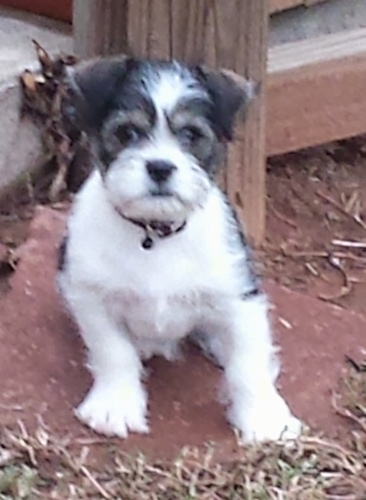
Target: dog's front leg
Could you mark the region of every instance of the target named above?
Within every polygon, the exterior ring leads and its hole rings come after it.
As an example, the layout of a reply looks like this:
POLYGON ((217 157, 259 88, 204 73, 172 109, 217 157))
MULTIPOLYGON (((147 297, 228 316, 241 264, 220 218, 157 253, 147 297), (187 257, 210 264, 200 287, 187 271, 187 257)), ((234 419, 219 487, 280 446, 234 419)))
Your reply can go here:
POLYGON ((76 414, 79 419, 97 432, 108 435, 115 435, 121 437, 127 437, 128 431, 143 432, 148 432, 146 417, 147 396, 141 382, 142 365, 135 349, 128 337, 127 333, 121 330, 110 316, 101 299, 88 290, 81 290, 76 293, 69 294, 69 302, 81 331, 82 336, 89 352, 89 359, 88 366, 94 378, 93 386, 83 401, 76 410, 76 414))
MULTIPOLYGON (((264 296, 256 296, 243 300, 235 300, 230 304, 228 313, 224 321, 224 327, 220 334, 224 340, 217 355, 224 367, 229 401, 228 416, 230 421, 243 435, 247 441, 277 440, 296 437, 301 432, 301 424, 291 413, 287 405, 275 388, 275 382, 278 372, 278 364, 272 342, 269 322, 267 314, 267 304, 264 296)), ((214 341, 211 347, 215 347, 214 341)), ((221 344, 217 342, 216 347, 221 344)))

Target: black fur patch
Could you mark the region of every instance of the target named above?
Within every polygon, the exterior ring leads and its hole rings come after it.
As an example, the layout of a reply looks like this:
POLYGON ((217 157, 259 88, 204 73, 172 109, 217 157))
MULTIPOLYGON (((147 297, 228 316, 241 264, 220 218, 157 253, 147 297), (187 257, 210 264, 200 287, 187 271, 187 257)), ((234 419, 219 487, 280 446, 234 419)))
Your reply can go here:
POLYGON ((58 249, 58 270, 62 272, 65 268, 66 260, 66 253, 68 241, 68 237, 66 235, 61 242, 58 249))
POLYGON ((151 100, 149 98, 138 92, 133 88, 127 87, 120 100, 118 111, 120 112, 117 117, 112 115, 109 122, 107 121, 108 133, 103 133, 98 137, 97 146, 97 150, 102 163, 102 171, 106 171, 111 163, 116 159, 122 148, 132 145, 128 140, 128 130, 134 129, 140 132, 140 138, 135 142, 140 142, 148 137, 156 121, 156 111, 151 100))
POLYGON ((182 147, 196 159, 201 168, 205 170, 212 179, 224 157, 223 152, 224 147, 223 143, 219 141, 212 127, 210 119, 210 112, 212 105, 208 95, 203 90, 202 97, 182 98, 172 113, 167 118, 171 132, 176 136, 182 147))
POLYGON ((246 238, 241 224, 235 210, 228 199, 226 198, 227 205, 229 212, 231 216, 231 222, 234 227, 234 231, 236 232, 236 236, 239 240, 242 246, 245 251, 246 257, 246 261, 244 264, 248 270, 248 276, 252 286, 249 290, 244 290, 242 294, 242 298, 244 299, 252 297, 261 294, 260 280, 257 274, 254 269, 253 263, 253 259, 251 250, 246 238))
POLYGON ((233 130, 236 115, 240 108, 246 104, 247 100, 246 92, 230 78, 223 73, 205 70, 200 67, 195 67, 194 71, 198 79, 210 95, 212 102, 209 118, 216 133, 219 139, 230 141, 233 139, 233 130))
POLYGON ((103 123, 110 113, 118 108, 118 102, 115 102, 121 94, 121 89, 125 86, 125 82, 127 75, 131 75, 139 65, 139 62, 131 58, 124 58, 108 58, 89 63, 74 73, 70 83, 70 97, 65 110, 66 114, 74 114, 74 118, 82 129, 90 133, 94 134, 99 130, 103 123))
POLYGON ((257 296, 261 294, 261 290, 257 287, 254 288, 248 291, 243 293, 241 296, 242 300, 246 300, 257 296))

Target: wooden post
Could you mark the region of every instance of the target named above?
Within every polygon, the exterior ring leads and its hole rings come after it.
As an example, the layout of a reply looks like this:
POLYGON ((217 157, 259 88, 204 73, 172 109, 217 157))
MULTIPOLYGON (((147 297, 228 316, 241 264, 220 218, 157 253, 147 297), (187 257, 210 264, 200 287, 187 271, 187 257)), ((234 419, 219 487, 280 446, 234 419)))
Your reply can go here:
POLYGON ((74 0, 75 53, 83 57, 120 51, 140 56, 174 58, 191 63, 203 63, 209 66, 230 69, 261 84, 258 96, 250 107, 245 125, 239 127, 237 141, 229 148, 228 163, 225 178, 225 185, 229 196, 240 216, 245 222, 250 239, 257 246, 263 241, 265 225, 265 203, 266 199, 265 180, 265 85, 268 19, 267 10, 267 0, 99 0, 74 0))
POLYGON ((81 58, 86 59, 99 55, 108 55, 120 53, 127 46, 127 6, 128 0, 73 0, 73 22, 74 44, 74 50, 77 56, 81 58))

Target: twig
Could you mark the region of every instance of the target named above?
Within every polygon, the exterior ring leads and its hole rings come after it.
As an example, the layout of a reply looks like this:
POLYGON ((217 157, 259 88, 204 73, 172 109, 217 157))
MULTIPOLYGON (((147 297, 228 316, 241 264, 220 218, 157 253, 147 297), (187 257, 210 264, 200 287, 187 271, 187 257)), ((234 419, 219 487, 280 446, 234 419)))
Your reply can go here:
POLYGON ((366 371, 366 366, 365 368, 362 364, 360 365, 352 358, 346 354, 345 357, 346 362, 349 363, 356 372, 359 373, 362 371, 366 371))
POLYGON ((354 261, 366 264, 366 258, 351 254, 352 253, 338 252, 318 251, 314 250, 304 251, 295 251, 291 252, 281 248, 282 253, 285 257, 294 258, 310 257, 317 258, 327 258, 327 259, 331 256, 341 259, 353 260, 354 261))
POLYGON ((4 410, 13 411, 22 411, 25 409, 22 406, 18 405, 9 405, 1 404, 0 402, 0 409, 4 410))
POLYGON ((344 240, 340 240, 334 239, 336 240, 332 240, 332 244, 338 246, 349 248, 366 249, 366 242, 357 242, 344 240))
POLYGON ((352 285, 348 278, 348 276, 344 268, 341 264, 340 259, 329 254, 328 260, 331 265, 337 270, 341 273, 343 281, 340 291, 336 294, 332 296, 318 295, 321 300, 328 301, 333 301, 341 298, 349 294, 352 290, 352 285))
POLYGON ((366 432, 366 424, 363 420, 359 418, 346 408, 340 408, 336 401, 336 395, 333 391, 331 401, 334 409, 339 415, 344 417, 354 422, 359 425, 364 432, 366 432))
POLYGON ((315 267, 308 262, 305 262, 305 268, 309 270, 312 275, 318 277, 319 275, 319 273, 315 267))
POLYGON ((338 252, 334 252, 333 255, 338 258, 351 260, 365 264, 366 264, 366 258, 355 255, 348 253, 338 252))
POLYGON ((281 317, 279 317, 278 320, 285 328, 290 330, 291 329, 293 328, 290 322, 289 322, 283 318, 281 317))
POLYGON ((342 286, 340 290, 336 293, 332 295, 318 294, 319 295, 317 297, 321 300, 325 302, 334 302, 350 294, 350 293, 352 289, 353 288, 349 287, 342 286))
POLYGON ((102 486, 86 467, 84 465, 80 467, 80 470, 84 475, 93 485, 102 496, 103 498, 108 499, 112 499, 112 497, 102 486))
POLYGON ((85 446, 95 445, 104 444, 106 443, 106 439, 104 438, 75 438, 77 439, 73 439, 73 442, 80 445, 85 446))
POLYGON ((333 449, 338 451, 345 455, 347 455, 347 450, 337 443, 336 442, 332 442, 326 439, 323 439, 319 437, 315 436, 305 436, 307 437, 302 437, 301 436, 300 441, 306 445, 307 444, 333 449))
POLYGON ((269 207, 273 214, 280 220, 284 222, 294 228, 297 228, 297 224, 292 220, 288 218, 276 210, 273 205, 269 205, 271 206, 269 207))
POLYGON ((346 212, 342 205, 332 198, 318 190, 316 191, 316 195, 331 204, 339 210, 346 215, 353 217, 347 212, 346 212))
POLYGON ((366 223, 361 219, 359 215, 354 215, 350 213, 347 212, 342 205, 332 198, 318 190, 319 191, 316 191, 317 196, 318 196, 332 205, 336 208, 343 214, 350 218, 360 225, 365 231, 366 229, 366 223))
POLYGON ((317 251, 313 250, 305 251, 296 251, 292 252, 288 251, 283 248, 281 248, 282 253, 287 257, 293 258, 310 257, 315 257, 326 258, 329 256, 329 252, 323 251, 317 251))

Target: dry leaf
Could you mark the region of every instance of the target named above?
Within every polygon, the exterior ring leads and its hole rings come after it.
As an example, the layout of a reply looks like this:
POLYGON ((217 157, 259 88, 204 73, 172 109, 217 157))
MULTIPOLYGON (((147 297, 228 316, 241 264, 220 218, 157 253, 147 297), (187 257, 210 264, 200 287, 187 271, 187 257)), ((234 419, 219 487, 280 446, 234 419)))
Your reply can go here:
POLYGON ((30 93, 34 93, 36 92, 37 84, 35 76, 28 70, 26 70, 20 75, 20 79, 23 86, 24 90, 30 93))
POLYGON ((51 58, 44 48, 35 40, 31 40, 35 46, 37 53, 38 58, 44 72, 48 72, 52 73, 53 62, 51 58))
POLYGON ((90 157, 89 146, 82 132, 75 127, 62 112, 63 104, 69 97, 70 90, 64 77, 66 66, 75 64, 78 60, 72 55, 60 56, 53 58, 46 51, 37 41, 33 41, 42 70, 37 72, 24 71, 20 76, 23 92, 22 113, 31 117, 34 122, 40 129, 44 151, 43 165, 41 169, 42 177, 38 182, 43 194, 47 188, 49 190, 45 195, 48 200, 53 202, 58 201, 66 194, 77 190, 90 172, 90 157))

